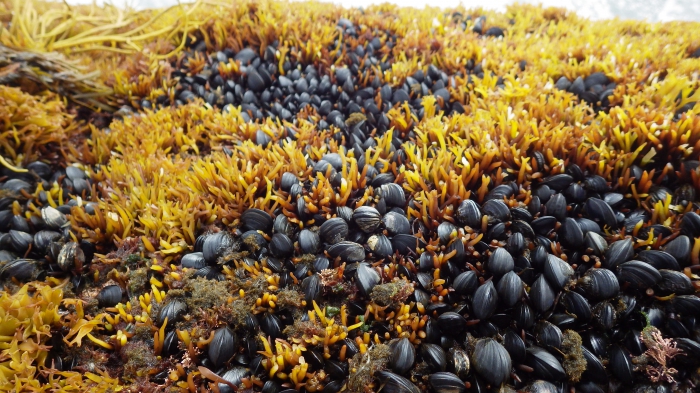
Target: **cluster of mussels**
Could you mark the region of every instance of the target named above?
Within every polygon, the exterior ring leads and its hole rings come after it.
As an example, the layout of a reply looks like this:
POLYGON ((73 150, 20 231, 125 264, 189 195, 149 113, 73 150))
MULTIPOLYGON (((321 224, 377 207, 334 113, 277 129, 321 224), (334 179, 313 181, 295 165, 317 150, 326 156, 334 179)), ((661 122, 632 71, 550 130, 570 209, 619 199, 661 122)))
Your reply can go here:
MULTIPOLYGON (((393 107, 404 104, 420 119, 425 109, 421 99, 432 94, 445 113, 464 113, 461 102, 453 100, 447 87, 456 87, 456 79, 484 78, 481 64, 467 64, 468 75, 449 75, 432 64, 396 88, 371 73, 375 69, 388 70, 393 62, 386 51, 391 48, 393 34, 378 31, 361 45, 346 48, 348 67, 326 68, 287 61, 280 63, 274 42, 261 54, 251 48, 205 53, 206 45, 194 45, 185 58, 172 64, 179 80, 171 95, 162 94, 154 102, 143 97, 137 107, 180 105, 200 98, 211 106, 240 105, 247 122, 273 118, 292 122, 309 105, 323 117, 317 128, 339 130, 334 136, 342 151, 306 162, 313 176, 304 176, 286 171, 273 187, 292 202, 281 202, 272 213, 250 207, 241 215, 239 228, 204 227, 191 251, 175 261, 171 268, 150 269, 141 284, 154 285, 183 274, 183 290, 172 289, 152 308, 141 294, 142 309, 151 311, 160 339, 148 341, 172 367, 148 377, 161 385, 181 378, 181 364, 195 363, 219 392, 303 393, 382 390, 387 393, 529 391, 529 392, 636 392, 692 391, 700 382, 700 298, 695 273, 698 250, 693 249, 700 234, 695 189, 671 172, 654 187, 646 201, 614 191, 618 181, 585 172, 572 162, 565 172, 537 179, 526 188, 510 177, 482 197, 458 201, 456 210, 434 228, 407 214, 408 209, 422 211, 411 195, 405 192, 400 176, 384 170, 385 162, 369 163, 368 153, 390 126, 386 114, 393 107), (344 205, 323 211, 316 191, 320 178, 327 179, 338 192, 348 186, 342 174, 345 153, 352 151, 367 187, 353 193, 344 205), (220 283, 236 283, 224 315, 196 321, 192 292, 220 293, 220 283), (649 225, 657 209, 673 209, 683 216, 676 222, 649 225), (210 337, 194 344, 183 327, 207 326, 210 337)), ((74 242, 66 215, 80 208, 94 215, 94 202, 81 203, 92 192, 84 171, 71 166, 56 172, 39 162, 27 166, 29 173, 3 172, 0 201, 0 278, 5 284, 41 279, 43 276, 70 277, 76 293, 82 289, 95 246, 87 241, 74 242)), ((564 77, 555 86, 578 95, 584 102, 604 106, 616 85, 601 72, 578 78, 573 83, 564 77)), ((100 310, 124 316, 124 298, 138 304, 138 294, 145 290, 121 282, 101 287, 96 299, 100 310)), ((402 143, 414 137, 411 132, 393 135, 391 163, 400 166, 406 158, 402 143)), ((50 358, 57 369, 86 369, 70 356, 61 354, 59 341, 50 358)), ((504 35, 502 28, 485 29, 481 17, 476 27, 486 40, 504 35)), ((346 37, 357 37, 359 28, 346 19, 337 24, 346 37)), ((545 154, 533 151, 534 167, 544 173, 545 154)), ((272 141, 258 130, 255 143, 268 146, 272 141)), ((698 161, 683 162, 684 171, 697 172, 698 161)), ((642 168, 632 167, 632 177, 642 178, 642 168)))

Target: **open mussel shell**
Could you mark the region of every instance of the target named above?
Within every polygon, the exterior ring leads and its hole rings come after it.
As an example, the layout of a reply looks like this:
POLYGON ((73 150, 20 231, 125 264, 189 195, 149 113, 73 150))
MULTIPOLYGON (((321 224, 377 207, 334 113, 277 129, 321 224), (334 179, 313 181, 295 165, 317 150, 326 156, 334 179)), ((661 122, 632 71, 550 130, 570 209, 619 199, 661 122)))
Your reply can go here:
POLYGON ((97 297, 98 303, 100 307, 113 307, 120 303, 122 298, 123 292, 120 286, 116 285, 107 285, 98 293, 97 297))
POLYGON ((534 369, 533 370, 535 375, 545 380, 552 381, 560 381, 566 377, 565 371, 560 362, 551 354, 544 349, 532 346, 534 347, 527 348, 527 365, 534 369))
POLYGON ((428 378, 428 380, 433 389, 437 393, 466 393, 467 389, 463 381, 456 375, 450 372, 438 372, 431 374, 428 378))
POLYGON ((405 374, 412 368, 415 361, 415 349, 411 343, 407 338, 402 338, 392 342, 389 346, 391 351, 389 362, 389 367, 395 372, 399 374, 405 374))
POLYGON ((380 381, 380 386, 378 390, 385 393, 420 393, 419 388, 407 379, 399 375, 386 371, 379 371, 375 373, 375 377, 380 381))
POLYGON ((495 386, 498 386, 509 379, 512 365, 510 356, 505 348, 496 341, 490 338, 484 338, 478 340, 475 345, 471 361, 475 369, 486 381, 495 386))

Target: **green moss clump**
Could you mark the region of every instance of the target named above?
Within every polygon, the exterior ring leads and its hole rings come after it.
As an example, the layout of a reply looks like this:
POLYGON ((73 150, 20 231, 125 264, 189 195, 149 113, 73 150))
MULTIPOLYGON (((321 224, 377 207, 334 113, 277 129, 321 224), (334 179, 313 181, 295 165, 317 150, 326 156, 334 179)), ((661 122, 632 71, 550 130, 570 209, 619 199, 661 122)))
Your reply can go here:
POLYGON ((148 268, 142 267, 137 269, 129 271, 129 276, 128 287, 131 294, 137 298, 141 295, 147 292, 150 288, 148 276, 148 268))
POLYGON ((374 346, 364 353, 358 353, 349 360, 350 372, 347 384, 347 388, 349 392, 356 393, 365 392, 367 388, 372 382, 375 372, 380 371, 385 369, 391 355, 391 351, 389 346, 385 344, 379 344, 374 346))
POLYGON ((124 362, 124 372, 123 377, 127 380, 134 380, 140 377, 149 375, 156 367, 160 363, 153 352, 153 347, 142 341, 133 341, 126 344, 121 350, 121 355, 124 362))
POLYGON ((231 295, 232 289, 228 281, 208 280, 202 277, 198 277, 194 279, 187 280, 183 289, 191 294, 185 299, 188 309, 193 311, 201 309, 206 310, 220 307, 226 304, 227 300, 231 295))
POLYGON ((388 306, 392 308, 397 308, 413 293, 414 289, 412 284, 405 280, 399 280, 385 284, 377 285, 374 287, 370 296, 371 300, 382 306, 388 306))
POLYGON ((579 334, 572 330, 565 330, 563 333, 562 350, 564 357, 563 366, 566 372, 568 379, 571 383, 575 383, 579 381, 581 376, 586 369, 587 364, 582 351, 582 340, 579 334))

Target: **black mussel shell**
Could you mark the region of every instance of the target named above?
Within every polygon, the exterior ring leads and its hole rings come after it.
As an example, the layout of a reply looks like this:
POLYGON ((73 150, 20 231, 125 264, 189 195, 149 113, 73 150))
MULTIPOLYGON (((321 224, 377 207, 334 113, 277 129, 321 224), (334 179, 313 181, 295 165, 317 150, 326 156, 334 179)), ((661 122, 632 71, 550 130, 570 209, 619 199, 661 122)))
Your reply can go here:
POLYGON ((169 301, 166 305, 162 307, 158 315, 157 324, 160 328, 165 322, 167 317, 167 328, 173 327, 175 323, 179 321, 187 312, 187 305, 182 301, 178 299, 174 299, 169 301))
POLYGON ((41 216, 47 228, 55 230, 60 230, 68 221, 65 215, 56 209, 50 206, 47 206, 41 209, 41 216))
POLYGON ((664 293, 682 295, 691 295, 696 291, 689 277, 683 273, 678 271, 663 269, 657 270, 661 276, 661 280, 657 283, 657 287, 664 293))
POLYGON ((525 388, 524 393, 559 393, 560 391, 558 387, 550 382, 542 380, 538 380, 533 382, 525 388))
POLYGON ((378 228, 381 223, 381 216, 379 212, 374 208, 370 206, 362 206, 354 210, 353 216, 353 220, 358 227, 363 231, 367 233, 372 233, 378 228))
POLYGON ((563 174, 558 174, 552 175, 543 179, 543 184, 548 186, 553 189, 558 191, 562 191, 568 187, 573 183, 573 177, 569 174, 563 174))
POLYGON ((280 338, 282 337, 282 324, 278 316, 274 314, 270 313, 265 313, 262 318, 260 322, 260 328, 265 334, 273 339, 280 338))
POLYGON ((610 206, 604 201, 598 198, 591 197, 586 201, 585 208, 589 218, 603 226, 607 226, 613 229, 617 229, 618 225, 614 212, 610 206))
POLYGON ((286 172, 282 174, 280 181, 280 187, 283 191, 288 192, 292 186, 293 185, 298 183, 298 181, 297 176, 290 172, 286 172))
POLYGON ((422 360, 427 363, 430 368, 432 372, 436 372, 445 371, 447 364, 447 360, 445 352, 442 347, 436 344, 428 343, 422 343, 420 347, 420 352, 422 360))
POLYGON ((217 259, 225 255, 229 252, 235 249, 236 241, 230 233, 226 231, 222 231, 208 236, 205 240, 203 245, 202 254, 206 261, 211 264, 216 263, 217 259))
MULTIPOLYGON (((221 378, 233 385, 237 387, 242 383, 243 378, 246 378, 249 374, 246 368, 242 367, 233 367, 220 376, 221 378)), ((236 391, 230 385, 223 383, 218 383, 217 387, 220 393, 235 393, 236 391)))
POLYGON ((120 303, 122 298, 122 289, 117 285, 110 285, 103 287, 97 296, 98 303, 100 307, 113 307, 120 303))
POLYGON ((532 367, 536 376, 549 381, 560 381, 566 377, 565 371, 560 362, 551 354, 544 349, 534 346, 527 349, 527 359, 526 361, 528 366, 532 367))
POLYGON ((455 216, 459 223, 474 228, 480 228, 481 226, 482 214, 481 209, 478 204, 474 201, 470 199, 465 199, 458 207, 455 216))
POLYGON ((363 247, 359 244, 353 242, 347 241, 342 241, 330 246, 327 250, 332 258, 339 258, 344 261, 349 262, 357 262, 364 261, 365 257, 365 251, 363 247))
POLYGON ((611 244, 605 254, 605 261, 604 266, 608 269, 614 269, 619 265, 632 259, 634 253, 633 242, 631 238, 626 238, 626 239, 617 241, 611 244))
POLYGON ((295 231, 295 227, 291 224, 286 216, 280 214, 275 217, 273 225, 273 231, 276 233, 282 233, 290 237, 293 237, 295 231))
POLYGON ((257 252, 263 248, 267 248, 268 244, 265 238, 257 231, 250 230, 242 234, 241 236, 242 245, 252 252, 257 252))
POLYGON ((460 295, 465 296, 472 295, 478 287, 478 279, 475 271, 468 270, 459 274, 454 280, 452 286, 455 292, 460 295))
POLYGON ((207 266, 207 263, 203 256, 203 252, 195 252, 182 256, 181 261, 181 266, 186 268, 199 269, 203 268, 203 267, 207 266))
POLYGON ((564 246, 570 249, 578 249, 582 247, 584 243, 584 235, 578 223, 571 217, 566 217, 559 231, 559 238, 564 246))
POLYGON ((73 242, 68 242, 61 248, 60 252, 57 257, 57 263, 60 268, 64 271, 70 271, 74 269, 79 270, 81 269, 85 262, 85 255, 83 251, 77 243, 73 242))
POLYGON ((547 281, 544 275, 540 275, 536 281, 532 285, 529 293, 534 309, 540 313, 543 313, 549 310, 553 306, 556 294, 547 281))
POLYGON ((389 361, 389 367, 395 372, 399 374, 404 374, 412 368, 415 361, 415 349, 411 343, 407 338, 402 338, 395 341, 390 344, 391 354, 389 361))
POLYGON ((567 216, 567 203, 566 199, 563 194, 556 194, 552 195, 545 205, 545 210, 547 215, 555 217, 560 222, 565 220, 567 216))
POLYGON ((259 209, 253 208, 249 208, 240 216, 243 231, 252 230, 259 230, 268 234, 272 228, 273 224, 273 220, 271 216, 267 213, 259 209))
POLYGON ((347 222, 342 218, 336 217, 328 220, 323 223, 320 227, 319 232, 324 242, 331 244, 335 244, 341 241, 345 240, 348 234, 349 230, 347 222))
POLYGON ((490 338, 484 338, 478 340, 475 345, 471 361, 476 371, 488 382, 495 386, 499 386, 509 379, 512 365, 510 356, 505 348, 496 341, 490 338))
POLYGON ((411 227, 409 222, 405 215, 400 214, 396 212, 390 211, 385 214, 382 219, 384 226, 389 234, 390 235, 407 234, 411 235, 411 227))
POLYGON ((498 294, 494 286, 492 281, 488 281, 477 288, 474 294, 472 302, 472 310, 474 315, 477 319, 484 320, 492 316, 496 310, 498 303, 498 294))
POLYGON ((492 199, 485 202, 482 207, 483 214, 489 216, 489 222, 505 222, 510 220, 510 210, 506 204, 502 200, 496 199, 492 199))
POLYGON ((0 278, 5 279, 16 279, 17 281, 24 282, 37 278, 40 273, 40 262, 35 260, 21 258, 23 259, 16 259, 9 262, 0 267, 0 278))
POLYGON ((681 295, 673 298, 672 303, 675 311, 683 315, 689 316, 696 315, 694 316, 700 315, 700 298, 694 295, 681 295))
POLYGON ((317 302, 317 303, 321 301, 323 292, 322 291, 321 280, 318 274, 314 274, 303 279, 301 285, 307 304, 311 305, 313 300, 317 302))
POLYGON ((557 218, 548 215, 537 218, 530 224, 534 232, 537 234, 545 236, 549 234, 553 230, 557 223, 557 218))
POLYGON ((681 233, 689 237, 693 237, 694 238, 700 236, 700 215, 694 212, 689 212, 684 214, 681 220, 681 233))
POLYGON ((664 251, 654 250, 643 250, 638 253, 637 259, 647 263, 654 267, 658 269, 680 270, 680 266, 675 258, 670 254, 664 251))
POLYGON ((562 341, 563 339, 561 330, 555 325, 547 321, 539 321, 535 327, 535 337, 539 345, 545 348, 561 348, 562 341))
POLYGON ((633 260, 620 264, 617 268, 618 277, 619 281, 626 282, 631 288, 644 290, 653 286, 661 280, 661 276, 658 270, 649 264, 645 262, 633 260))
POLYGON ((445 221, 440 224, 437 229, 437 233, 442 243, 446 244, 450 242, 452 238, 458 236, 458 227, 453 224, 449 222, 445 221))
POLYGON ((568 263, 554 255, 548 254, 547 261, 544 266, 544 275, 554 290, 558 290, 563 288, 567 284, 574 274, 574 271, 568 263))
POLYGON ((285 234, 279 233, 275 233, 271 238, 269 245, 270 251, 273 255, 280 258, 284 258, 292 256, 294 252, 294 245, 291 239, 285 234))
POLYGON ((514 306, 522 297, 523 293, 524 284, 519 276, 514 271, 510 271, 501 278, 496 286, 498 295, 498 297, 505 306, 509 308, 514 306))
POLYGON ((619 381, 628 386, 632 385, 634 381, 632 357, 625 348, 615 345, 610 348, 610 355, 608 367, 612 373, 619 381))
POLYGON ((314 232, 307 229, 303 229, 299 234, 298 241, 299 246, 303 254, 314 254, 318 252, 321 246, 320 238, 317 232, 314 232))
POLYGON ((492 274, 496 276, 501 276, 513 270, 514 266, 514 259, 508 252, 505 248, 501 248, 499 247, 494 250, 490 256, 487 267, 492 274))
POLYGON ((431 374, 428 378, 428 380, 433 389, 437 393, 466 393, 467 389, 463 381, 456 375, 450 372, 438 372, 431 374))
POLYGON ((214 336, 208 347, 208 358, 217 368, 221 367, 225 364, 235 355, 238 348, 239 339, 235 332, 227 327, 221 327, 215 331, 214 336))
POLYGON ((591 380, 596 383, 603 384, 608 384, 608 377, 604 366, 600 359, 594 354, 590 351, 585 347, 585 346, 581 347, 582 352, 587 364, 586 369, 582 376, 584 380, 591 380))
POLYGON ((369 265, 365 263, 360 263, 357 268, 355 275, 355 282, 360 293, 366 297, 369 297, 374 287, 381 282, 381 278, 377 272, 369 265))
POLYGON ((386 202, 388 206, 404 207, 406 203, 406 199, 405 194, 403 188, 399 184, 393 183, 387 183, 380 186, 377 192, 378 196, 381 196, 386 202))
POLYGON ((595 256, 602 257, 605 253, 608 247, 607 241, 602 236, 597 233, 591 231, 586 233, 584 237, 584 244, 587 249, 590 249, 595 256))
POLYGON ((417 386, 405 378, 396 374, 386 371, 379 371, 374 374, 380 380, 380 388, 377 390, 386 393, 421 393, 417 386))
POLYGON ((33 245, 34 240, 32 235, 26 232, 15 230, 9 230, 10 244, 15 251, 21 254, 25 254, 28 249, 33 245))
POLYGON ((438 325, 443 333, 447 335, 453 336, 457 336, 466 329, 466 319, 462 316, 454 312, 450 311, 442 314, 437 318, 438 325))
POLYGON ((450 348, 447 357, 447 369, 465 381, 468 376, 470 369, 470 361, 467 352, 461 349, 457 348, 450 348))
POLYGON ((586 322, 590 320, 592 313, 588 300, 584 297, 578 293, 571 291, 569 292, 565 292, 562 297, 562 303, 568 313, 575 316, 577 320, 582 322, 586 322))
POLYGON ((673 256, 678 262, 681 267, 685 267, 689 264, 691 252, 691 243, 689 238, 685 235, 681 235, 666 244, 664 251, 673 256))
POLYGON ((592 299, 602 300, 617 296, 620 291, 619 283, 617 278, 611 270, 605 269, 591 268, 578 281, 579 287, 583 289, 587 296, 592 299))
POLYGON ((367 246, 372 252, 374 254, 379 257, 387 257, 393 254, 393 248, 391 242, 387 237, 382 234, 376 234, 371 236, 367 240, 367 246))
POLYGON ((397 252, 402 255, 407 255, 410 253, 415 253, 419 247, 422 248, 426 246, 425 242, 416 236, 403 234, 395 235, 391 240, 394 252, 397 252))
POLYGON ((503 342, 504 347, 508 352, 513 361, 514 362, 520 364, 524 363, 526 358, 526 348, 525 343, 521 337, 516 333, 512 330, 509 329, 504 335, 503 342))

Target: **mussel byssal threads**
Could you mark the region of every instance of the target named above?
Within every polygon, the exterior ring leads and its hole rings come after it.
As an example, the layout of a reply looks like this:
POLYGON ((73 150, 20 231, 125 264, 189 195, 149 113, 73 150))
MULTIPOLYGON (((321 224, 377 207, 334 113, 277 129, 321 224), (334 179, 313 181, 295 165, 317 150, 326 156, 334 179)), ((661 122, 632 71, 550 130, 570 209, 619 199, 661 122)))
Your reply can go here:
POLYGON ((162 10, 126 11, 113 6, 71 6, 35 0, 5 3, 0 41, 0 223, 0 391, 134 391, 283 393, 623 392, 695 392, 700 384, 700 85, 700 23, 650 23, 626 20, 587 21, 563 9, 514 4, 505 11, 427 8, 422 10, 386 5, 347 9, 330 3, 276 1, 195 2, 162 10))

